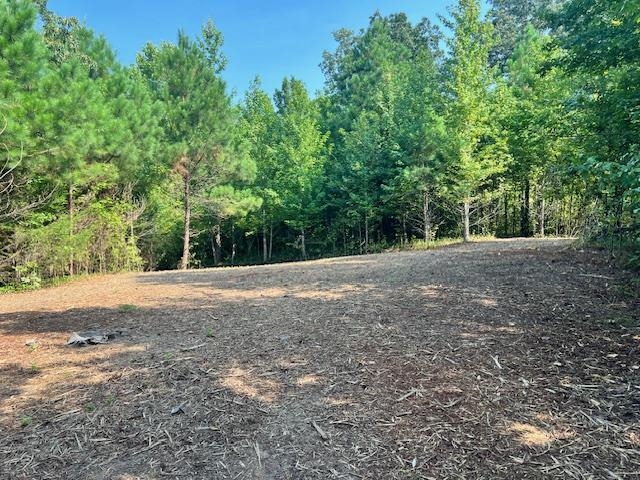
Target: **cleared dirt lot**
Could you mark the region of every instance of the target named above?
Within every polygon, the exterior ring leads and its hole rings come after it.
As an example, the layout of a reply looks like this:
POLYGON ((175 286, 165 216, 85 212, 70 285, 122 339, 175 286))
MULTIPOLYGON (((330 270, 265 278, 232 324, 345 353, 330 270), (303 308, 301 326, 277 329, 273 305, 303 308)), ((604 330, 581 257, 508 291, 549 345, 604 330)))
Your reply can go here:
POLYGON ((97 277, 46 290, 0 297, 0 478, 177 479, 419 479, 640 478, 640 309, 619 293, 629 286, 629 274, 613 271, 599 253, 575 251, 566 240, 508 240, 458 246, 435 251, 399 253, 257 267, 97 277), (64 345, 71 332, 95 328, 125 328, 129 334, 108 345, 75 348, 64 345), (30 338, 37 341, 35 348, 24 345, 30 338))

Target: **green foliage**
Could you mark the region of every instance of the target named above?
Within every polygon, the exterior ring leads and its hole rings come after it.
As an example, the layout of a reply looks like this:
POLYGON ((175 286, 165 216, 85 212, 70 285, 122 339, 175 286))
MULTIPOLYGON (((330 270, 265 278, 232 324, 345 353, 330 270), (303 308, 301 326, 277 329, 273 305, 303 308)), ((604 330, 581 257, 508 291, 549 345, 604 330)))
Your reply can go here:
POLYGON ((357 32, 338 30, 335 51, 323 54, 324 90, 314 99, 296 77, 286 77, 273 96, 262 89, 258 78, 236 106, 221 76, 226 64, 222 35, 210 20, 195 39, 180 32, 176 41, 144 46, 134 67, 121 66, 108 42, 74 17, 64 18, 49 10, 44 0, 0 0, 0 287, 36 288, 74 274, 256 262, 382 251, 396 245, 406 248, 431 248, 462 232, 467 240, 474 234, 523 235, 584 235, 610 247, 627 250, 625 257, 640 265, 640 48, 640 0, 493 0, 485 17, 478 0, 458 0, 442 23, 450 31, 446 37, 427 18, 413 25, 404 13, 371 16, 367 27, 357 32))
POLYGON ((280 193, 283 211, 283 219, 296 228, 303 228, 307 218, 312 215, 313 202, 316 191, 316 182, 322 172, 326 150, 327 135, 320 130, 319 121, 319 113, 317 107, 311 100, 303 83, 292 78, 283 80, 281 89, 275 92, 275 100, 277 115, 275 151, 277 166, 274 190, 280 193))
MULTIPOLYGON (((507 165, 506 177, 514 188, 519 190, 524 198, 529 198, 533 189, 536 204, 542 205, 548 195, 550 185, 559 168, 565 170, 567 161, 573 153, 572 148, 566 141, 567 131, 567 115, 565 104, 569 95, 569 83, 559 68, 548 65, 550 61, 561 58, 561 52, 554 48, 550 37, 541 34, 530 25, 523 32, 506 64, 499 88, 501 93, 501 114, 496 116, 505 134, 508 149, 513 161, 507 165)), ((520 216, 520 235, 531 236, 534 224, 538 234, 544 234, 545 212, 539 210, 537 219, 532 218, 529 202, 523 201, 520 216)))
MULTIPOLYGON (((251 181, 255 175, 255 165, 252 159, 245 154, 244 139, 232 131, 233 113, 230 96, 226 94, 226 85, 219 75, 226 62, 221 52, 222 36, 210 20, 203 28, 200 38, 192 39, 180 31, 176 44, 164 43, 158 46, 148 44, 138 56, 138 70, 147 81, 155 99, 162 103, 164 114, 163 121, 165 154, 167 161, 183 182, 183 251, 180 265, 184 270, 188 267, 192 258, 190 241, 192 236, 191 216, 205 211, 201 208, 206 197, 208 205, 220 206, 221 197, 216 195, 216 189, 235 181, 251 181)), ((234 199, 225 209, 229 210, 238 203, 234 199)))
POLYGON ((70 251, 74 253, 74 261, 79 273, 100 273, 139 269, 143 264, 134 238, 128 236, 129 226, 126 221, 129 205, 122 203, 114 203, 111 199, 91 203, 75 213, 74 223, 82 226, 71 237, 68 233, 70 228, 69 216, 63 216, 51 222, 40 222, 33 215, 30 222, 26 222, 17 229, 16 238, 25 256, 25 265, 31 266, 32 274, 44 278, 50 278, 63 275, 67 270, 70 251))
POLYGON ((38 271, 38 266, 36 262, 32 261, 14 267, 16 279, 21 288, 30 289, 36 289, 42 287, 42 279, 38 271))
POLYGON ((139 307, 137 305, 129 304, 123 304, 118 307, 119 311, 124 313, 128 313, 136 311, 139 307))
POLYGON ((637 88, 640 81, 640 2, 636 0, 589 1, 573 0, 568 2, 552 17, 556 43, 564 50, 563 66, 576 86, 572 99, 573 127, 578 133, 582 148, 575 161, 575 170, 583 175, 587 185, 586 194, 597 200, 601 211, 599 227, 590 233, 611 238, 616 237, 620 246, 628 239, 640 250, 640 195, 639 144, 640 132, 640 93, 637 88))
POLYGON ((491 92, 492 74, 488 64, 490 48, 492 44, 492 29, 490 24, 481 18, 479 0, 460 0, 458 4, 451 12, 451 19, 444 22, 453 32, 453 37, 449 41, 450 61, 447 66, 448 74, 447 88, 451 99, 447 107, 446 117, 448 132, 448 161, 452 179, 448 193, 453 201, 463 205, 462 212, 464 226, 463 230, 465 240, 469 240, 470 207, 495 177, 503 172, 509 157, 499 132, 494 126, 491 103, 500 100, 491 92))
POLYGON ((357 35, 344 31, 335 34, 339 44, 335 55, 325 54, 324 68, 329 88, 325 111, 325 122, 331 131, 334 147, 325 172, 328 182, 325 197, 325 215, 331 218, 333 226, 343 229, 343 244, 350 236, 358 245, 356 252, 370 249, 370 226, 380 223, 390 225, 381 232, 387 241, 392 241, 400 229, 403 239, 407 234, 407 221, 413 230, 429 236, 432 211, 423 216, 424 198, 430 199, 434 205, 444 173, 442 142, 444 138, 443 105, 440 64, 442 53, 439 49, 440 33, 426 20, 415 26, 411 25, 403 13, 382 18, 379 14, 372 16, 368 29, 357 35))
MULTIPOLYGON (((415 240, 403 247, 402 250, 412 250, 421 251, 442 248, 454 245, 461 244, 463 240, 457 237, 450 238, 446 237, 443 237, 436 240, 426 242, 423 240, 415 240)), ((472 235, 472 241, 477 242, 493 240, 496 237, 490 236, 472 235)))
POLYGON ((530 27, 538 31, 542 30, 546 27, 545 20, 545 15, 556 6, 558 0, 490 0, 491 7, 489 17, 494 29, 494 42, 490 54, 490 64, 504 68, 512 55, 519 41, 523 31, 530 27))

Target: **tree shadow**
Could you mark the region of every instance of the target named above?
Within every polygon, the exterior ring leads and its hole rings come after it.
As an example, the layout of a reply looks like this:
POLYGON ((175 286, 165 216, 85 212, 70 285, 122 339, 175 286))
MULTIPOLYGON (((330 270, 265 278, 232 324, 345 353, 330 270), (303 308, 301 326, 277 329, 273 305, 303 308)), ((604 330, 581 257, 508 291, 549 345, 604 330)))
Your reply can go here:
POLYGON ((505 254, 505 250, 479 251, 461 261, 455 249, 444 255, 418 254, 365 257, 362 263, 287 264, 285 269, 271 267, 133 276, 127 285, 143 286, 140 295, 157 295, 157 305, 122 310, 117 304, 140 305, 140 300, 120 294, 83 300, 87 307, 52 312, 46 298, 41 299, 42 309, 6 308, 0 316, 0 346, 7 355, 0 364, 1 478, 155 478, 162 475, 198 478, 416 478, 454 473, 471 478, 481 471, 493 478, 542 478, 553 474, 554 459, 571 459, 572 473, 593 474, 603 468, 632 471, 637 461, 632 443, 637 423, 638 392, 632 388, 634 359, 640 344, 628 330, 588 320, 616 308, 630 315, 638 314, 633 305, 612 307, 605 286, 575 273, 589 267, 560 256, 551 268, 529 251, 505 254), (72 349, 64 344, 71 330, 126 328, 129 335, 106 345, 72 349), (522 435, 550 432, 536 415, 549 412, 561 425, 571 425, 572 437, 553 436, 553 442, 523 442, 522 435), (27 337, 38 340, 35 350, 23 344, 27 337))

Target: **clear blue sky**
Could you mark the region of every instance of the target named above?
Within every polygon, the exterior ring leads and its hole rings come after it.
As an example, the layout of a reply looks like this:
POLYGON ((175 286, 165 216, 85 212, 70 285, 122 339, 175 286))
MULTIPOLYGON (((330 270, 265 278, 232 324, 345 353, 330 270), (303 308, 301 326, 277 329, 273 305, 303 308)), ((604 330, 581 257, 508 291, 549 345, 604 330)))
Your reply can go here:
POLYGON ((357 31, 366 26, 370 16, 378 9, 383 15, 403 11, 414 24, 425 16, 435 21, 437 13, 446 14, 450 0, 202 0, 49 0, 49 8, 60 15, 77 17, 98 33, 105 35, 124 64, 134 63, 136 54, 146 42, 175 41, 178 29, 182 29, 192 35, 198 34, 201 25, 211 18, 223 34, 225 40, 224 51, 229 63, 224 75, 230 89, 242 96, 256 74, 260 75, 264 88, 271 94, 284 77, 292 75, 304 81, 311 93, 321 88, 324 80, 319 67, 323 50, 335 50, 332 32, 342 27, 357 31))

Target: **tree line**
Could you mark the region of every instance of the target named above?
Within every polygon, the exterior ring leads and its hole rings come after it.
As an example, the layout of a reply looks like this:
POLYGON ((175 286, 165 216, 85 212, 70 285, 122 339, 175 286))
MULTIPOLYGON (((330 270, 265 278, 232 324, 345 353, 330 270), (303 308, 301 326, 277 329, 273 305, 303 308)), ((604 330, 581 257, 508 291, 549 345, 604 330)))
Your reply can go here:
POLYGON ((387 16, 375 13, 359 33, 343 29, 334 33, 336 48, 319 59, 326 80, 323 90, 312 96, 301 80, 287 76, 273 95, 263 90, 258 76, 242 98, 232 98, 222 76, 226 64, 221 33, 210 20, 195 38, 179 32, 175 43, 146 44, 131 67, 120 64, 107 40, 73 17, 62 17, 49 10, 45 0, 0 0, 0 284, 39 285, 42 280, 77 274, 142 269, 162 269, 263 262, 374 252, 396 245, 426 244, 439 237, 487 234, 502 236, 581 235, 630 252, 632 262, 640 263, 640 0, 492 0, 489 12, 483 16, 479 0, 458 0, 437 24, 426 18, 413 25, 403 12, 387 16))

